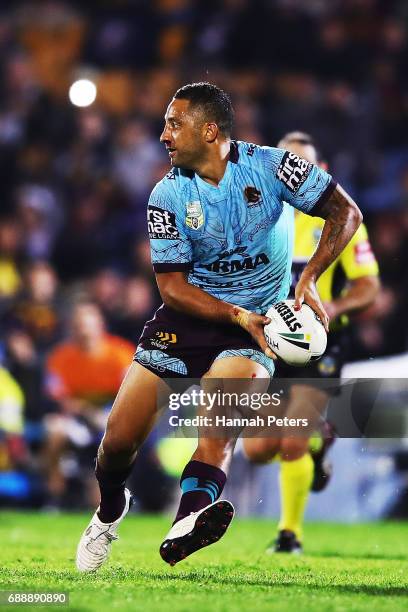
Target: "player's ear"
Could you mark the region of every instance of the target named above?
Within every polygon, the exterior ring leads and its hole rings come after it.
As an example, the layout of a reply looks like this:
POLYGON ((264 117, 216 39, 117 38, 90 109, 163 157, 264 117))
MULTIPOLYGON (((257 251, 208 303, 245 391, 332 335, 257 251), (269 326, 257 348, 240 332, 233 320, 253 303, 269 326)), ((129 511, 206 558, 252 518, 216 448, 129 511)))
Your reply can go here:
POLYGON ((211 143, 215 141, 218 136, 219 131, 218 127, 216 123, 206 123, 204 126, 204 137, 206 141, 206 142, 211 143))
POLYGON ((327 172, 328 170, 328 163, 325 161, 323 160, 319 162, 318 166, 323 170, 327 172))

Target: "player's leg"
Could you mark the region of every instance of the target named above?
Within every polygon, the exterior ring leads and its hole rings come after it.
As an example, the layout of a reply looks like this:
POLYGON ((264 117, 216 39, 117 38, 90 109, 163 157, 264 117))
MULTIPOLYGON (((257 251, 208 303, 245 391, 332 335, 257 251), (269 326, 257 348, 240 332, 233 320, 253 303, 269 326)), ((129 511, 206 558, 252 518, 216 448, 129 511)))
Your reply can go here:
POLYGON ((125 482, 131 471, 138 449, 152 428, 157 414, 157 396, 163 382, 154 374, 134 361, 127 373, 116 398, 108 420, 106 430, 98 452, 96 475, 99 484, 101 500, 99 509, 92 518, 80 541, 77 552, 77 568, 81 571, 92 571, 98 569, 108 557, 111 542, 117 538, 116 533, 117 527, 126 515, 131 504, 130 492, 125 488, 125 482))
POLYGON ((138 449, 152 428, 157 414, 157 397, 159 386, 164 384, 157 376, 138 363, 133 362, 124 379, 118 393, 109 416, 104 436, 98 450, 96 466, 96 476, 99 483, 101 498, 99 517, 104 522, 112 522, 123 511, 124 499, 125 482, 131 471, 138 449))
MULTIPOLYGON (((240 432, 226 428, 217 430, 214 426, 208 429, 200 428, 197 448, 184 470, 180 480, 182 495, 174 524, 159 550, 164 560, 173 565, 193 552, 218 540, 225 532, 233 516, 234 510, 229 501, 218 501, 224 487, 237 438, 240 432)), ((262 363, 240 356, 229 356, 215 360, 201 382, 206 393, 238 393, 248 389, 248 379, 257 381, 257 388, 267 389, 269 381, 269 372, 262 363)), ((218 405, 214 413, 222 414, 224 406, 218 405)))
MULTIPOLYGON (((290 432, 281 438, 280 451, 280 484, 281 512, 279 526, 279 534, 273 550, 280 552, 301 552, 301 547, 303 522, 306 506, 314 475, 314 464, 309 449, 310 434, 304 435, 299 432, 290 432)), ((308 432, 317 429, 320 418, 327 405, 328 395, 322 390, 306 385, 292 385, 287 414, 288 418, 307 418, 309 423, 308 432)))
MULTIPOLYGON (((183 493, 176 521, 213 501, 210 494, 206 492, 202 495, 189 490, 183 482, 188 478, 195 477, 199 480, 214 480, 217 490, 217 499, 221 493, 226 481, 226 477, 232 457, 238 433, 230 428, 217 428, 213 427, 206 428, 200 428, 198 445, 185 469, 181 478, 181 485, 183 493), (199 470, 195 473, 195 467, 199 470)), ((226 395, 235 392, 242 393, 248 390, 248 379, 253 382, 256 378, 257 389, 266 390, 269 382, 269 373, 261 363, 241 356, 222 358, 215 360, 207 373, 203 377, 203 389, 210 394, 219 391, 226 395)), ((212 411, 220 414, 224 413, 224 406, 218 404, 212 411)))

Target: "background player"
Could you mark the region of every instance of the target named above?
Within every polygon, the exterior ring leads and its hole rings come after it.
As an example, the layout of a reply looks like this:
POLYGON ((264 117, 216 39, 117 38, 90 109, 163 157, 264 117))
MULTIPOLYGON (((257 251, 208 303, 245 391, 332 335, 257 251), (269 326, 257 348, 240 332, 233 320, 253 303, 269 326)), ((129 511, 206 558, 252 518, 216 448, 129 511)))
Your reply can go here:
MULTIPOLYGON (((367 307, 374 301, 379 289, 378 266, 369 242, 366 227, 362 224, 340 255, 322 275, 317 283, 317 288, 331 322, 327 349, 321 360, 305 368, 294 368, 286 365, 281 361, 277 361, 275 377, 327 379, 340 377, 342 367, 348 357, 347 347, 349 314, 367 307)), ((302 526, 307 501, 310 490, 320 491, 327 485, 330 474, 325 468, 324 456, 333 438, 322 438, 320 447, 314 452, 309 452, 309 438, 300 436, 287 436, 280 439, 266 438, 245 438, 244 445, 248 458, 257 463, 267 463, 278 453, 280 460, 280 478, 281 512, 278 537, 268 550, 279 552, 301 552, 302 526)), ((295 211, 295 236, 292 269, 292 292, 320 238, 323 226, 323 220, 295 211)), ((326 408, 330 393, 322 388, 311 386, 309 380, 307 385, 294 384, 291 389, 287 414, 291 416, 304 416, 309 413, 314 413, 314 418, 318 418, 326 408)), ((283 137, 277 147, 289 150, 312 163, 327 170, 327 166, 321 159, 310 135, 300 132, 291 132, 283 137)))
MULTIPOLYGON (((321 274, 341 252, 361 222, 361 214, 355 203, 324 171, 292 154, 281 150, 231 141, 233 112, 229 98, 222 90, 208 83, 185 85, 177 91, 167 110, 161 141, 166 145, 173 168, 155 187, 149 200, 148 217, 153 263, 164 304, 145 326, 135 357, 116 398, 98 454, 96 472, 101 494, 101 504, 79 542, 76 566, 82 571, 95 570, 106 560, 112 540, 116 539, 116 529, 130 507, 130 494, 125 485, 138 449, 153 425, 157 410, 157 397, 162 377, 203 377, 208 380, 222 380, 223 390, 228 390, 228 379, 270 378, 274 369, 272 354, 265 341, 263 327, 269 320, 261 314, 273 303, 287 296, 290 283, 293 220, 291 209, 284 202, 326 219, 318 247, 303 271, 296 287, 296 308, 305 301, 318 313, 327 328, 328 319, 318 295, 315 283, 321 274)), ((181 478, 182 496, 175 522, 161 548, 162 557, 171 564, 222 536, 232 517, 233 509, 229 502, 215 502, 222 491, 235 443, 235 435, 220 439, 200 438, 198 447, 181 478)))

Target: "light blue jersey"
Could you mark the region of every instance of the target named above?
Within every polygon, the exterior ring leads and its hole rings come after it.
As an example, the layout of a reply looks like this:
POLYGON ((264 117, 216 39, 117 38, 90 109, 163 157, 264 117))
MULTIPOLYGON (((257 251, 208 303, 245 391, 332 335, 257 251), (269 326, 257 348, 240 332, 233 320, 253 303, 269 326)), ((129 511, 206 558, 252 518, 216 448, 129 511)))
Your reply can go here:
POLYGON ((148 212, 148 225, 153 265, 155 272, 188 271, 188 281, 217 298, 263 314, 269 306, 287 297, 290 285, 293 245, 293 208, 283 205, 283 201, 308 214, 316 214, 321 204, 333 191, 335 184, 329 174, 292 153, 279 149, 232 141, 230 156, 224 176, 217 187, 211 185, 192 172, 174 168, 156 185, 149 199, 148 212))

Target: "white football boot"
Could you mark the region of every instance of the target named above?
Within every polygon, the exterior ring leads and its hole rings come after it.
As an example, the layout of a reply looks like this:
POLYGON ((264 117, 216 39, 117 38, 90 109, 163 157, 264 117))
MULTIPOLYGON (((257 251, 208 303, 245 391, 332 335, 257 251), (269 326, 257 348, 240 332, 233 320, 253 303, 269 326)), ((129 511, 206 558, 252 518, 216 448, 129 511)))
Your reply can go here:
POLYGON ((160 547, 160 554, 163 559, 172 566, 194 552, 217 541, 223 536, 234 516, 234 507, 229 501, 223 500, 218 500, 199 511, 191 513, 173 525, 160 547))
POLYGON ((97 517, 98 508, 82 536, 78 545, 76 557, 76 566, 79 571, 84 572, 96 571, 107 559, 109 555, 112 542, 118 539, 116 532, 117 528, 128 512, 132 504, 132 497, 129 490, 125 488, 125 507, 120 517, 111 523, 104 523, 97 517))

